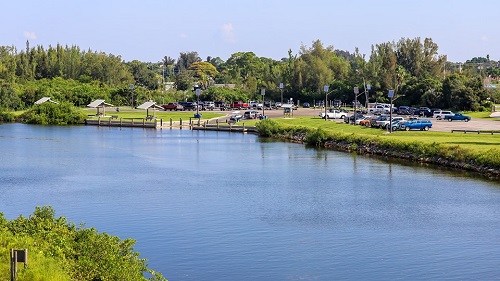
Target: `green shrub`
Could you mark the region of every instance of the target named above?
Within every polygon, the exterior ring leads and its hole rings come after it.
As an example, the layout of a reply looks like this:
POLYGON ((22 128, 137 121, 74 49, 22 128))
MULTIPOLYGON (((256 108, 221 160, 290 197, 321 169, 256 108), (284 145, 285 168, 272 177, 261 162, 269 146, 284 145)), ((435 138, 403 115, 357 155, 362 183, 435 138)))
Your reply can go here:
POLYGON ((14 220, 7 221, 0 212, 0 280, 8 280, 9 252, 11 248, 22 249, 27 248, 29 254, 28 267, 19 272, 19 281, 32 280, 62 280, 128 280, 133 281, 138 280, 165 281, 164 277, 159 273, 154 272, 146 266, 147 260, 139 258, 139 253, 132 251, 135 241, 131 239, 122 240, 116 236, 105 233, 100 233, 93 228, 76 227, 73 223, 68 222, 64 217, 54 218, 55 212, 51 207, 36 207, 35 212, 27 218, 21 216, 14 220), (153 276, 148 279, 143 276, 146 271, 153 276))
POLYGON ((307 134, 305 140, 307 144, 314 145, 318 146, 323 144, 328 140, 330 139, 330 135, 323 129, 322 128, 318 128, 318 129, 312 131, 307 134))
POLYGON ((82 111, 71 104, 66 102, 59 104, 55 104, 48 102, 39 105, 35 105, 30 109, 21 115, 21 117, 25 123, 31 124, 50 125, 58 125, 81 124, 85 121, 86 115, 82 111))
POLYGON ((0 122, 13 122, 15 118, 13 113, 11 112, 6 112, 0 111, 0 122))
POLYGON ((280 124, 275 121, 271 119, 266 119, 257 123, 256 126, 257 129, 259 134, 260 135, 264 137, 269 137, 274 136, 280 132, 282 128, 281 128, 280 124))

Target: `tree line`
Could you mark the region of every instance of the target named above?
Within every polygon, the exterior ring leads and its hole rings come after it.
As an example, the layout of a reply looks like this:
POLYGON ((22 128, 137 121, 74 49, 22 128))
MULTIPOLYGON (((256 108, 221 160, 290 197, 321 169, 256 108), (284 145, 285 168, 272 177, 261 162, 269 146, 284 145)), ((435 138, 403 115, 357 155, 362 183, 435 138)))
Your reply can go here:
POLYGON ((372 45, 370 55, 361 54, 357 48, 353 52, 338 50, 331 46, 326 46, 319 40, 313 41, 311 46, 301 45, 298 52, 288 51, 288 56, 279 60, 257 56, 252 52, 236 52, 225 61, 219 57, 208 57, 203 61, 196 52, 182 52, 176 60, 167 55, 159 62, 143 62, 136 60, 126 62, 119 56, 88 50, 83 51, 77 46, 63 46, 59 44, 45 48, 41 46, 31 47, 27 41, 25 49, 20 51, 11 46, 0 46, 0 107, 4 110, 20 110, 28 108, 40 97, 49 96, 55 100, 70 102, 77 106, 84 106, 98 98, 103 98, 117 106, 137 104, 146 100, 154 100, 160 103, 184 100, 196 100, 193 90, 194 86, 202 88, 201 99, 214 101, 259 100, 261 89, 265 89, 265 98, 280 102, 282 97, 287 100, 312 102, 325 99, 324 86, 329 86, 328 99, 350 103, 355 99, 353 89, 357 87, 368 94, 357 97, 360 102, 388 102, 387 91, 392 90, 396 91, 395 105, 425 106, 463 110, 489 110, 492 103, 500 101, 499 91, 494 87, 500 72, 499 63, 479 56, 462 63, 448 62, 446 55, 438 54, 438 45, 429 38, 402 38, 396 42, 388 42, 372 45), (231 85, 231 87, 215 87, 219 85, 231 85), (165 86, 173 85, 172 90, 165 86))

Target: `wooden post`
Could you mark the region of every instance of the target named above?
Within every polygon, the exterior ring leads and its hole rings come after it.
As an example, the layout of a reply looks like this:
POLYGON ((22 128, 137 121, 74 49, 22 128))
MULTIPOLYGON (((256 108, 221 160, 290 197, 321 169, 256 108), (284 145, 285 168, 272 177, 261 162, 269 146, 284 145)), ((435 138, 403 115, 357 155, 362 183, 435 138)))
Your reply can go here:
POLYGON ((182 118, 180 118, 180 127, 182 130, 182 118))
POLYGON ((170 119, 170 127, 171 129, 173 125, 173 121, 171 117, 170 119))
POLYGON ((218 128, 219 130, 219 119, 216 119, 217 130, 218 128))
POLYGON ((23 262, 24 264, 24 268, 28 267, 27 266, 28 258, 28 251, 27 249, 21 250, 17 250, 11 249, 11 281, 15 281, 17 278, 17 263, 19 262, 23 262))

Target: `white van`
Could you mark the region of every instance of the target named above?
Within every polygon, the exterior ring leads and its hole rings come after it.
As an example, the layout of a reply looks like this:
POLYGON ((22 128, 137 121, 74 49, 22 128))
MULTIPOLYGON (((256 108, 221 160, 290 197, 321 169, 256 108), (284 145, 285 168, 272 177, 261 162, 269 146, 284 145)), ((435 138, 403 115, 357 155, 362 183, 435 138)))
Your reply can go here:
POLYGON ((454 114, 450 111, 446 111, 440 110, 438 111, 434 111, 433 114, 433 118, 437 118, 435 119, 439 120, 443 119, 445 115, 449 115, 454 114))

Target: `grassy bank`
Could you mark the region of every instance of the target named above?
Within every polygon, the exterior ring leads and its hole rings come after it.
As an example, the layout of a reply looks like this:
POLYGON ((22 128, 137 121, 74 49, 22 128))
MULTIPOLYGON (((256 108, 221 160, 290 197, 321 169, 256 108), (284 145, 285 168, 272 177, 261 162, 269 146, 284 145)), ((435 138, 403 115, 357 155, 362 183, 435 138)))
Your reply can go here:
POLYGON ((307 143, 312 145, 362 153, 380 155, 442 165, 489 174, 494 177, 500 175, 500 149, 496 148, 500 140, 500 135, 487 135, 457 134, 441 132, 423 132, 419 131, 405 132, 395 132, 389 135, 386 131, 333 122, 326 122, 320 118, 302 117, 291 119, 270 119, 255 123, 262 135, 293 140, 307 143))

